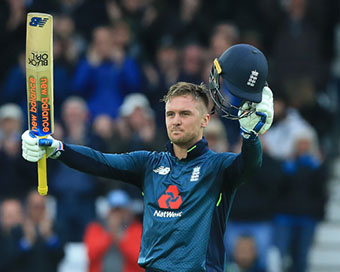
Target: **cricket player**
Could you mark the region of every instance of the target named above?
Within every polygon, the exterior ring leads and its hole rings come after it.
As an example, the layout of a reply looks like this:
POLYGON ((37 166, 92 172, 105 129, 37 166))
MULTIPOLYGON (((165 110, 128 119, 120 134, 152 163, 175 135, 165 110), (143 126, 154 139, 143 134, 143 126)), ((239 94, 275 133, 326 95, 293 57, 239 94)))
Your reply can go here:
POLYGON ((135 185, 144 192, 144 211, 142 240, 138 264, 145 268, 147 272, 160 271, 192 272, 209 271, 222 271, 224 251, 223 244, 223 236, 227 214, 230 208, 235 188, 260 167, 262 160, 262 150, 258 135, 263 133, 271 126, 273 114, 273 103, 271 90, 265 86, 268 70, 266 59, 258 49, 249 45, 240 44, 230 48, 218 59, 214 61, 210 78, 210 95, 216 107, 223 111, 225 117, 240 120, 241 134, 243 138, 242 152, 238 154, 230 153, 216 153, 209 149, 203 134, 204 128, 208 126, 210 118, 209 99, 209 91, 202 85, 180 82, 173 85, 164 97, 166 126, 169 139, 166 152, 139 151, 122 154, 105 154, 87 147, 64 143, 49 136, 47 140, 40 140, 27 130, 22 136, 23 157, 28 161, 37 162, 45 153, 48 158, 57 159, 72 168, 94 175, 121 180, 135 185), (237 103, 231 104, 220 84, 222 78, 225 89, 236 99, 237 103))

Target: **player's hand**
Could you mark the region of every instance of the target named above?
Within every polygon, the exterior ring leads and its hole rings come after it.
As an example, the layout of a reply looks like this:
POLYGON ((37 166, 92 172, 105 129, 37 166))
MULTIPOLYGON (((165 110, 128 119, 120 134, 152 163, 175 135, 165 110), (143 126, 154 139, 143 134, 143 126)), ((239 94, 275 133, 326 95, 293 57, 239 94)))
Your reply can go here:
POLYGON ((22 141, 22 155, 25 160, 32 162, 36 162, 40 160, 46 152, 46 157, 57 158, 61 153, 57 151, 63 150, 63 145, 61 141, 55 140, 51 135, 46 138, 39 138, 30 131, 28 130, 21 135, 22 141))
MULTIPOLYGON (((274 114, 273 105, 273 95, 271 90, 269 87, 265 86, 262 93, 262 101, 256 105, 256 111, 248 117, 243 118, 239 120, 240 124, 241 132, 242 137, 246 139, 252 139, 256 138, 260 134, 264 134, 270 127, 273 121, 274 114)), ((242 107, 242 109, 246 109, 250 106, 246 102, 242 107)), ((239 114, 240 116, 241 112, 240 110, 239 114)))

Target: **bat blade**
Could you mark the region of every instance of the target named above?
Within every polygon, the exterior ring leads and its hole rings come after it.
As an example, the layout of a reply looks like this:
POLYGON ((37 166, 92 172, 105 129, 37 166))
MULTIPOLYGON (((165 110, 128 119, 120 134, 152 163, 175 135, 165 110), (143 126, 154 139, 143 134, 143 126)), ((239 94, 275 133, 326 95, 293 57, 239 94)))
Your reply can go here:
MULTIPOLYGON (((53 86, 53 16, 43 13, 27 13, 27 19, 26 46, 26 74, 27 94, 28 116, 28 125, 30 130, 38 137, 46 137, 54 132, 53 86)), ((47 195, 47 185, 46 156, 38 162, 38 190, 41 195, 47 195)))

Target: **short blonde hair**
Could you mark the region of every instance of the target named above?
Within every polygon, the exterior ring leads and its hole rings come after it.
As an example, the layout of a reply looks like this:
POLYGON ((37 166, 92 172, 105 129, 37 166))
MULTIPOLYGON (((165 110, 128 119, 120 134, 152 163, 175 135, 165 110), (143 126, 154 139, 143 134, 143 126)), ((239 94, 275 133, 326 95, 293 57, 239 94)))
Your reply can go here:
POLYGON ((170 101, 173 97, 180 96, 190 95, 196 100, 201 99, 203 102, 207 110, 209 109, 209 100, 208 91, 205 85, 202 83, 199 85, 191 83, 185 82, 179 82, 177 83, 172 85, 169 90, 167 94, 163 97, 162 101, 166 103, 170 101))

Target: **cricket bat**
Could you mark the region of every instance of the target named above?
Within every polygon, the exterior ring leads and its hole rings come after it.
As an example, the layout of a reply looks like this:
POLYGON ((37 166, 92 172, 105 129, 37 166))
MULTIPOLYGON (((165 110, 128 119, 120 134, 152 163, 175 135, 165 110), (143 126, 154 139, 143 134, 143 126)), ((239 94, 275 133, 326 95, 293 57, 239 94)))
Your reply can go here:
MULTIPOLYGON (((43 13, 27 13, 27 20, 26 45, 26 78, 28 114, 28 125, 30 131, 40 138, 44 138, 53 133, 54 129, 53 98, 53 16, 43 13)), ((48 191, 47 180, 46 153, 43 158, 38 161, 38 192, 42 195, 46 195, 48 191)))

